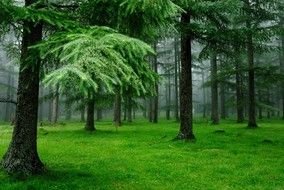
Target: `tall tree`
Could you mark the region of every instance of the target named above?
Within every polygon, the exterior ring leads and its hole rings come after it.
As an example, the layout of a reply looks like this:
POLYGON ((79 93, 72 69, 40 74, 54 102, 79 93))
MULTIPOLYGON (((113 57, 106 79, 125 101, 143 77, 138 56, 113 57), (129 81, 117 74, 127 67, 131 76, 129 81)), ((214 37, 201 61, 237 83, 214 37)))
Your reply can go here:
MULTIPOLYGON (((8 149, 3 158, 2 165, 5 171, 9 173, 16 173, 33 174, 42 172, 44 170, 44 166, 38 155, 37 148, 37 126, 38 104, 39 83, 40 61, 38 50, 30 49, 28 47, 37 43, 42 40, 42 24, 37 22, 28 21, 24 21, 23 27, 24 29, 22 39, 21 56, 21 60, 19 76, 16 115, 16 121, 11 142, 8 149)), ((35 0, 25 0, 25 6, 28 6, 39 1, 35 0)))
POLYGON ((211 68, 211 116, 212 124, 214 125, 219 124, 219 114, 218 97, 218 87, 217 70, 217 56, 216 52, 213 52, 211 56, 211 62, 210 60, 211 68))
MULTIPOLYGON (((195 138, 194 134, 193 133, 193 123, 192 119, 193 114, 192 111, 193 107, 192 102, 192 59, 191 48, 192 34, 185 30, 181 30, 181 69, 180 92, 180 102, 182 102, 180 106, 180 122, 181 120, 179 133, 177 137, 179 139, 183 139, 194 140, 195 138)), ((189 11, 181 14, 181 26, 190 24, 191 20, 191 15, 189 11)))

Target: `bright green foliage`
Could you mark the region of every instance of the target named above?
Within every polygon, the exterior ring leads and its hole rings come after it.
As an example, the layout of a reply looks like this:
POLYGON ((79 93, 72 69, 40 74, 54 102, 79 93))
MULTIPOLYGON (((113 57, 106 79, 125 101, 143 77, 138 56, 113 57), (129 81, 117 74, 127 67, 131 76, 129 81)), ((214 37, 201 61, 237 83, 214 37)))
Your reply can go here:
MULTIPOLYGON (((116 132, 110 121, 97 123, 97 132, 89 133, 82 130, 84 123, 70 123, 56 127, 46 126, 39 128, 38 147, 41 157, 48 165, 49 170, 45 175, 32 177, 26 180, 12 180, 0 171, 0 188, 7 190, 29 189, 44 190, 82 190, 104 190, 133 189, 188 190, 203 189, 220 190, 224 189, 241 190, 273 190, 282 189, 284 181, 283 167, 284 145, 283 121, 263 121, 259 123, 260 128, 255 130, 245 129, 245 125, 237 124, 233 121, 225 121, 216 128, 212 128, 206 121, 195 121, 197 126, 195 131, 199 138, 195 143, 186 143, 178 141, 171 141, 175 135, 178 123, 161 121, 154 127, 146 121, 141 121, 130 124, 126 124, 116 132), (221 129, 226 132, 214 132, 221 129)), ((8 145, 11 133, 11 127, 0 125, 0 132, 1 138, 0 151, 2 155, 8 145)))
POLYGON ((55 84, 61 82, 64 77, 69 78, 71 74, 75 75, 84 81, 82 84, 89 81, 89 87, 96 91, 98 87, 98 83, 104 86, 108 92, 113 92, 114 85, 119 85, 123 82, 126 82, 130 84, 138 91, 144 91, 149 90, 145 87, 144 83, 146 79, 154 84, 156 79, 155 75, 151 70, 145 60, 146 56, 154 53, 150 46, 141 41, 118 33, 112 29, 105 27, 90 27, 92 28, 77 29, 72 31, 55 33, 57 34, 51 36, 44 42, 34 47, 39 48, 43 58, 48 56, 51 54, 59 58, 61 62, 69 65, 48 75, 45 81, 51 84, 55 84), (144 74, 144 78, 139 77, 140 72, 144 74))

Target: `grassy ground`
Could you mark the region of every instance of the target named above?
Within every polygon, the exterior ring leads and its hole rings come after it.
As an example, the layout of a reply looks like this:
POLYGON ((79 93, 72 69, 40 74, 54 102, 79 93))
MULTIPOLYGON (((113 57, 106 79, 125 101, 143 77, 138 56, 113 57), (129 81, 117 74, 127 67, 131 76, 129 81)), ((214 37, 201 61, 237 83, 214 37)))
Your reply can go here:
MULTIPOLYGON (((48 172, 43 175, 20 180, 9 177, 1 171, 0 176, 0 189, 30 190, 39 189, 45 190, 50 189, 68 190, 123 189, 139 189, 143 190, 152 189, 159 189, 164 190, 171 189, 184 190, 227 189, 240 190, 267 189, 284 190, 284 121, 260 122, 260 128, 254 130, 246 129, 244 124, 234 124, 234 122, 226 121, 220 126, 212 126, 200 121, 195 124, 195 132, 197 139, 196 143, 177 142, 171 141, 178 132, 178 123, 164 121, 154 126, 142 120, 123 126, 117 132, 110 122, 101 122, 97 124, 98 131, 93 133, 84 132, 82 123, 71 123, 54 127, 47 126, 39 129, 38 147, 40 156, 48 168, 48 172), (221 129, 225 132, 215 132, 221 129)), ((0 125, 0 155, 3 155, 7 148, 11 135, 11 126, 0 125)))

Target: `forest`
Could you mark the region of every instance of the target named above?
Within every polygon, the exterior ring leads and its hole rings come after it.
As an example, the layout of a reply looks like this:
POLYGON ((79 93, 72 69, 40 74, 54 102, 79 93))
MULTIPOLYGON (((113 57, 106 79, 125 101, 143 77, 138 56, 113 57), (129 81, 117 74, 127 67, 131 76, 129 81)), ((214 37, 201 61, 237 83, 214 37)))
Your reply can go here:
POLYGON ((284 17, 284 1, 280 0, 0 0, 0 190, 46 190, 141 189, 181 190, 218 189, 281 190, 284 186, 284 17))

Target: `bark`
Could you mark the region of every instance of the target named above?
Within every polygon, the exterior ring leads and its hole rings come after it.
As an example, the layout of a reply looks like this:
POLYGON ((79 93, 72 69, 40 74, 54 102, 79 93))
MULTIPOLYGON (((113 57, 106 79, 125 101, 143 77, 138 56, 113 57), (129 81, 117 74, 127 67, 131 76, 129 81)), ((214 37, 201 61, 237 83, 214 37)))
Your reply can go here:
POLYGON ((217 73, 217 57, 216 53, 213 53, 211 57, 211 63, 210 61, 211 67, 211 116, 212 124, 215 124, 213 125, 219 124, 219 117, 218 100, 218 90, 217 73))
MULTIPOLYGON (((249 90, 248 94, 249 96, 249 102, 248 107, 249 105, 248 112, 248 117, 249 115, 248 122, 248 127, 251 128, 255 128, 257 127, 256 118, 256 113, 255 109, 256 105, 255 100, 255 85, 254 60, 254 52, 253 41, 251 32, 250 31, 247 37, 247 51, 249 70, 249 80, 248 84, 249 90)), ((250 23, 247 24, 248 28, 252 28, 250 27, 250 23)))
MULTIPOLYGON (((154 85, 156 95, 155 96, 153 99, 154 99, 153 106, 153 123, 158 123, 158 112, 159 96, 159 89, 158 82, 156 82, 155 87, 154 85)), ((153 65, 154 73, 155 71, 158 75, 158 63, 157 56, 154 56, 154 60, 153 65)), ((155 52, 157 48, 156 47, 156 42, 154 46, 155 52)))
MULTIPOLYGON (((191 35, 188 31, 182 30, 181 41, 181 69, 180 92, 180 103, 181 101, 180 110, 180 129, 177 138, 178 139, 194 140, 195 138, 194 133, 193 135, 192 110, 193 107, 192 102, 192 65, 191 42, 191 35)), ((191 17, 189 12, 187 12, 182 14, 181 19, 181 26, 186 25, 190 23, 190 21, 191 17)))
POLYGON ((153 122, 153 99, 151 96, 149 99, 148 115, 149 122, 153 122))
MULTIPOLYGON (((206 112, 207 114, 206 106, 207 108, 206 103, 207 105, 206 98, 206 91, 205 87, 202 88, 203 96, 203 118, 206 118, 206 112)), ((202 69, 202 84, 206 83, 205 82, 205 76, 204 69, 202 69)))
MULTIPOLYGON (((258 109, 259 113, 258 115, 260 120, 261 119, 263 118, 262 110, 262 108, 260 105, 258 109)), ((258 92, 259 102, 262 102, 262 95, 260 89, 258 92)))
POLYGON ((87 118, 86 123, 85 130, 90 131, 94 131, 96 130, 94 121, 95 119, 94 120, 95 108, 95 100, 93 96, 93 95, 90 94, 88 98, 87 107, 87 118))
POLYGON ((226 102, 226 93, 224 84, 221 84, 220 89, 220 99, 221 113, 221 117, 222 119, 226 119, 227 117, 226 102))
POLYGON ((178 121, 180 120, 179 115, 179 100, 178 96, 179 98, 178 85, 178 74, 179 76, 178 69, 178 49, 177 38, 175 38, 174 41, 174 47, 175 53, 174 51, 175 57, 174 55, 175 63, 174 70, 175 74, 174 72, 175 82, 175 111, 174 109, 175 115, 175 120, 178 121))
POLYGON ((115 96, 114 111, 114 122, 115 126, 121 126, 122 122, 121 121, 121 96, 120 89, 119 90, 118 88, 115 96))
POLYGON ((243 84, 242 79, 243 77, 240 65, 241 63, 239 57, 240 55, 239 50, 237 47, 235 52, 236 56, 235 60, 236 72, 236 98, 237 116, 237 123, 243 123, 244 121, 244 99, 243 88, 243 84))
MULTIPOLYGON (((271 105, 270 100, 270 91, 271 90, 267 89, 267 101, 266 99, 267 105, 271 105)), ((271 113, 269 109, 267 109, 267 118, 270 119, 271 117, 271 113)))
MULTIPOLYGON (((39 157, 37 150, 37 126, 39 85, 40 58, 38 52, 35 50, 28 49, 29 46, 41 41, 42 35, 42 26, 41 24, 24 21, 24 28, 22 42, 21 57, 21 61, 19 73, 19 77, 17 98, 16 119, 15 126, 13 131, 12 140, 7 151, 2 160, 2 166, 5 171, 11 174, 19 174, 28 175, 41 173, 44 169, 44 166, 39 157)), ((36 2, 35 0, 25 0, 25 7, 36 2)))

